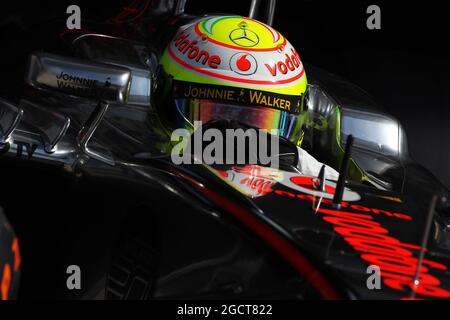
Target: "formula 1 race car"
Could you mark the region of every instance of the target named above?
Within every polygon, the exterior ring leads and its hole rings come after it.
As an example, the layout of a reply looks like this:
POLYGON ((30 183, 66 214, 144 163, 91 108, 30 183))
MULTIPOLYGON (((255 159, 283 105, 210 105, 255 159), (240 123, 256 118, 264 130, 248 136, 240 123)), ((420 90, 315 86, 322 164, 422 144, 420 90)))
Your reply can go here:
MULTIPOLYGON (((450 195, 434 176, 409 158, 405 131, 397 120, 384 111, 360 88, 325 71, 309 66, 308 117, 303 147, 320 160, 339 171, 339 181, 327 180, 322 172, 318 176, 304 175, 297 170, 298 149, 282 139, 279 169, 253 164, 232 165, 174 164, 167 152, 170 137, 165 136, 151 98, 159 70, 158 61, 162 52, 179 27, 200 17, 184 13, 185 1, 159 1, 157 7, 136 1, 139 8, 122 13, 110 24, 91 24, 87 30, 58 33, 58 48, 30 52, 25 73, 25 86, 20 96, 0 99, 0 165, 2 169, 2 188, 0 203, 10 223, 0 211, 0 273, 2 298, 49 299, 363 299, 450 299, 450 195), (70 266, 78 266, 81 271, 81 288, 67 287, 70 266), (123 22, 131 20, 144 24, 148 33, 143 42, 141 34, 123 22)), ((276 1, 268 1, 266 23, 272 22, 276 1)), ((252 1, 249 17, 254 17, 261 1, 252 1)))

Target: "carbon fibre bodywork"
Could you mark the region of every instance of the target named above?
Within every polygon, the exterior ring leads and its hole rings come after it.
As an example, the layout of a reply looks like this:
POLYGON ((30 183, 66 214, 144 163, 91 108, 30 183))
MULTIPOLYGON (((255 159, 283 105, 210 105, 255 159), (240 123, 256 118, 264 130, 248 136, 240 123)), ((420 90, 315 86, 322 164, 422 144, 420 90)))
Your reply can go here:
MULTIPOLYGON (((23 95, 15 101, 0 103, 2 126, 1 160, 3 189, 0 201, 20 239, 24 264, 19 298, 109 299, 192 298, 387 299, 432 298, 445 299, 450 297, 450 265, 447 203, 440 203, 434 215, 431 235, 419 276, 419 286, 414 283, 431 194, 449 197, 448 193, 433 176, 409 159, 402 143, 398 157, 391 157, 363 148, 355 150, 353 176, 362 178, 347 185, 341 209, 336 209, 331 202, 336 182, 327 181, 325 192, 316 190, 313 177, 302 175, 288 162, 279 170, 250 166, 174 165, 166 151, 168 142, 156 111, 150 102, 156 79, 158 57, 178 26, 196 17, 178 15, 164 20, 154 19, 147 23, 151 43, 137 42, 109 35, 82 32, 63 36, 70 62, 96 67, 99 62, 107 76, 107 66, 149 86, 148 96, 136 89, 130 99, 105 99, 102 90, 108 81, 103 81, 93 96, 49 86, 42 87, 29 77, 23 95), (66 268, 74 264, 80 266, 82 273, 82 290, 68 290, 66 284, 66 268), (381 289, 369 289, 367 267, 374 264, 381 268, 381 289)), ((342 154, 340 123, 345 110, 363 110, 375 115, 385 114, 371 105, 356 87, 331 75, 311 69, 312 89, 309 96, 311 119, 326 119, 326 129, 311 122, 310 139, 305 141, 305 148, 320 159, 338 168, 342 154)), ((0 232, 0 237, 9 236, 0 245, 10 246, 11 230, 0 232)), ((118 92, 131 92, 131 83, 117 84, 118 92)))

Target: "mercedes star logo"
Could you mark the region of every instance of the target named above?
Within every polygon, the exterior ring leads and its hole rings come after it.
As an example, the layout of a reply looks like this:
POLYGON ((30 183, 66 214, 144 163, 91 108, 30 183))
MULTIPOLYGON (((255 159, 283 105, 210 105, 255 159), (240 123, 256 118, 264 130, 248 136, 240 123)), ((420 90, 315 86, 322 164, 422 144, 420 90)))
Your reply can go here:
POLYGON ((235 29, 230 33, 229 37, 232 42, 237 45, 241 47, 252 47, 256 46, 259 42, 260 40, 257 34, 253 31, 247 28, 247 24, 242 22, 239 26, 239 28, 235 29))

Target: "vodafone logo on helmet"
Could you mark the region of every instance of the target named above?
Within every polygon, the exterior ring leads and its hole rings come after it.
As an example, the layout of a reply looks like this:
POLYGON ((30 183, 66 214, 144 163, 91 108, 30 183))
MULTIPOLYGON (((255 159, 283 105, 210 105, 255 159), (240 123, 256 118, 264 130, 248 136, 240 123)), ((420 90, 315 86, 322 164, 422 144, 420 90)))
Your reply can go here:
POLYGON ((237 29, 234 20, 243 20, 237 18, 226 18, 218 16, 195 22, 181 29, 167 48, 167 55, 178 68, 185 68, 200 75, 205 77, 203 81, 207 82, 209 78, 218 79, 228 84, 242 84, 258 86, 258 89, 268 90, 295 86, 304 91, 303 84, 306 80, 304 69, 299 56, 290 43, 276 31, 258 22, 245 21, 245 25, 239 23, 237 29), (227 21, 231 19, 234 23, 227 25, 227 21), (249 45, 255 43, 254 47, 249 45))
POLYGON ((240 52, 233 55, 230 60, 230 69, 236 73, 238 74, 247 76, 255 74, 258 68, 258 64, 256 58, 250 54, 245 52, 240 52))
POLYGON ((290 52, 284 54, 282 60, 268 64, 266 62, 265 66, 269 72, 273 77, 277 77, 279 75, 286 75, 291 72, 295 72, 297 70, 302 70, 303 68, 299 55, 294 48, 290 47, 290 52))
POLYGON ((207 65, 213 69, 217 69, 221 62, 222 61, 220 56, 211 54, 207 49, 201 49, 199 46, 199 41, 190 38, 190 34, 182 32, 174 39, 172 46, 178 51, 178 54, 191 61, 203 65, 207 65))

